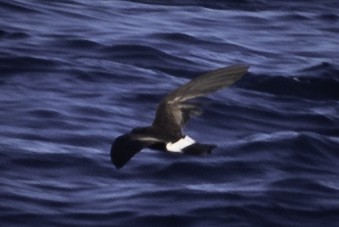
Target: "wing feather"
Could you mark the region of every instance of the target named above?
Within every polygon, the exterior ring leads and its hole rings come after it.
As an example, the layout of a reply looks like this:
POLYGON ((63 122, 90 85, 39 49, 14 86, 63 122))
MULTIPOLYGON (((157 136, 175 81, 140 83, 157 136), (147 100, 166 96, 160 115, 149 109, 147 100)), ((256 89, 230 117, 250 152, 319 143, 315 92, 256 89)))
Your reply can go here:
POLYGON ((173 91, 166 96, 163 101, 170 103, 180 102, 199 97, 229 86, 234 83, 238 80, 247 72, 248 66, 244 65, 232 65, 234 66, 225 67, 206 73, 194 79, 182 86, 173 91))
POLYGON ((196 114, 199 109, 194 103, 186 102, 192 99, 207 95, 220 89, 225 88, 231 85, 241 78, 247 71, 249 67, 246 65, 234 65, 232 66, 220 68, 216 70, 208 72, 194 79, 171 92, 166 96, 163 99, 158 106, 155 118, 153 122, 153 127, 160 127, 169 132, 174 132, 177 134, 181 134, 181 129, 186 122, 191 116, 196 114))

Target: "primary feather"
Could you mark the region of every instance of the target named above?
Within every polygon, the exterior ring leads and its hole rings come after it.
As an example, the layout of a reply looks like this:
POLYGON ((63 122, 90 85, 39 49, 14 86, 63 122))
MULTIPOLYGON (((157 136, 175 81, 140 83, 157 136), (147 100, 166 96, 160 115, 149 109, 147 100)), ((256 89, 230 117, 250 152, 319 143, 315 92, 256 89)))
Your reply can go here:
POLYGON ((199 106, 193 103, 188 101, 208 94, 229 86, 238 80, 247 72, 248 66, 244 65, 234 65, 229 67, 225 67, 203 74, 171 92, 166 96, 163 99, 158 106, 155 118, 153 122, 153 127, 160 127, 164 129, 169 133, 170 132, 180 136, 181 132, 181 129, 190 117, 199 113, 199 106))

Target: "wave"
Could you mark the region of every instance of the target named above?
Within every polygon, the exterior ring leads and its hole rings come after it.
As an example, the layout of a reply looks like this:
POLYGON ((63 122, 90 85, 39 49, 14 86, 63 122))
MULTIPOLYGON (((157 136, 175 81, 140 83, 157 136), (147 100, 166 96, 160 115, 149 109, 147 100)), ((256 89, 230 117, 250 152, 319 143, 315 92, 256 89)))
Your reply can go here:
POLYGON ((290 96, 302 98, 315 99, 324 99, 339 100, 339 80, 337 76, 339 73, 339 69, 333 65, 328 63, 324 63, 319 65, 302 70, 299 73, 299 75, 293 76, 283 76, 261 75, 248 75, 245 79, 240 81, 237 85, 240 87, 247 89, 252 89, 258 91, 266 92, 277 95, 284 96, 290 96))
POLYGON ((257 226, 304 226, 335 225, 338 221, 338 134, 339 67, 336 63, 337 55, 333 48, 338 34, 336 2, 327 0, 320 5, 301 1, 273 3, 269 1, 150 1, 88 1, 68 0, 46 3, 42 1, 2 0, 0 4, 0 73, 0 126, 0 211, 1 225, 19 225, 112 225, 257 226), (109 155, 110 146, 116 136, 133 128, 151 123, 158 103, 165 94, 191 79, 209 70, 241 62, 251 65, 249 73, 233 86, 201 100, 205 104, 203 116, 191 119, 184 132, 203 143, 212 143, 218 146, 211 155, 191 156, 155 152, 147 149, 139 153, 119 172, 111 165, 109 155))
POLYGON ((41 58, 39 57, 32 57, 26 56, 18 57, 14 57, 10 56, 12 57, 0 57, 0 69, 3 73, 8 74, 15 74, 25 72, 46 72, 59 65, 55 60, 41 58))

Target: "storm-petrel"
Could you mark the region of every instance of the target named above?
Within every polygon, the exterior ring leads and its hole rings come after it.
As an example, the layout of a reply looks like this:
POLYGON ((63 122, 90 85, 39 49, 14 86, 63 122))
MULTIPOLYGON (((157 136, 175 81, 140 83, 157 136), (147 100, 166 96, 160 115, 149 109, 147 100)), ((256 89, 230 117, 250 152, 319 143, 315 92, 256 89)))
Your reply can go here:
POLYGON ((112 145, 110 153, 111 161, 118 169, 122 167, 138 152, 144 148, 148 148, 172 152, 176 152, 188 154, 203 154, 210 153, 217 146, 209 144, 202 144, 198 143, 190 137, 184 134, 182 129, 186 122, 192 117, 201 113, 200 104, 191 101, 194 99, 203 96, 229 86, 241 78, 247 72, 248 66, 244 65, 232 65, 234 66, 225 67, 214 70, 197 77, 166 95, 161 101, 157 108, 155 118, 151 126, 132 129, 130 132, 116 138, 112 145))

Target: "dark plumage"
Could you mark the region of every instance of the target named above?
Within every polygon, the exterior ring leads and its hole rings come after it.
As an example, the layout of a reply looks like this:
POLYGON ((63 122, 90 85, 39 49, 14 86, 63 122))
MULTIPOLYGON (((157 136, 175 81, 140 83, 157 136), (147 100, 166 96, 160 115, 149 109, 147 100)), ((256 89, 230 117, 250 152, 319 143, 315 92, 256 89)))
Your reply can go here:
POLYGON ((178 152, 189 154, 202 154, 209 153, 217 146, 213 145, 196 143, 193 139, 183 134, 182 129, 186 122, 193 116, 198 115, 201 111, 199 105, 188 101, 203 96, 229 86, 241 78, 247 72, 248 66, 244 65, 236 65, 222 68, 203 74, 171 92, 166 96, 162 100, 158 106, 156 113, 155 119, 150 127, 136 128, 125 134, 116 138, 111 147, 111 161, 117 168, 121 168, 138 152, 144 148, 159 149, 167 151, 178 152))

